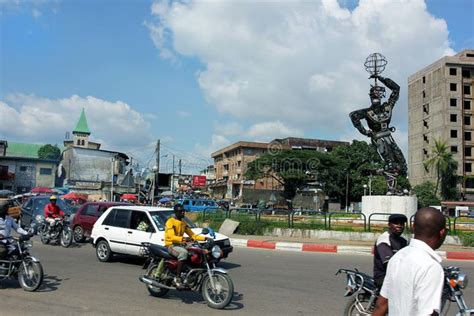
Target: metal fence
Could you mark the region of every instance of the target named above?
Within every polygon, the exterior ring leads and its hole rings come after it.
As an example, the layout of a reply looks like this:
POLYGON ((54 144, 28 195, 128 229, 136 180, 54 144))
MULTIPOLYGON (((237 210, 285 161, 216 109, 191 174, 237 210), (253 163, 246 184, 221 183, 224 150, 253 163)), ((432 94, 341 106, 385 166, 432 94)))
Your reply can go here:
MULTIPOLYGON (((246 223, 261 227, 270 225, 274 227, 301 229, 314 229, 335 230, 335 226, 340 230, 349 230, 371 232, 375 226, 379 227, 381 226, 385 227, 390 214, 384 213, 373 213, 368 217, 362 213, 330 212, 327 213, 316 210, 295 210, 235 208, 230 210, 222 209, 207 209, 202 212, 202 222, 210 222, 219 223, 228 218, 242 223, 246 223)), ((447 228, 453 233, 460 231, 474 231, 474 227, 468 227, 474 224, 474 216, 460 216, 452 218, 445 216, 446 220, 447 228), (472 219, 472 221, 462 221, 462 218, 472 219), (453 226, 453 230, 451 231, 451 226, 453 226)), ((410 216, 407 230, 412 232, 414 216, 410 216)))

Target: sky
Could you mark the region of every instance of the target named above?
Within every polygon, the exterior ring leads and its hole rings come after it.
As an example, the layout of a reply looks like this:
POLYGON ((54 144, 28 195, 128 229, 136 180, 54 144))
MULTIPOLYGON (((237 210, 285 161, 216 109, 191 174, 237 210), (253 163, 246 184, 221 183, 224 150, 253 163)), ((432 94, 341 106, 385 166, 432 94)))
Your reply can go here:
POLYGON ((238 141, 270 141, 276 138, 299 137, 349 141, 364 138, 353 127, 347 115, 352 111, 369 106, 368 90, 372 82, 364 68, 364 61, 369 54, 379 52, 387 58, 388 64, 382 75, 394 79, 401 87, 401 94, 394 111, 392 125, 396 127, 395 139, 406 155, 408 148, 407 76, 446 55, 453 55, 465 49, 474 49, 474 0, 268 0, 264 1, 236 0, 171 1, 129 0, 0 0, 0 139, 17 142, 62 144, 67 132, 72 132, 84 108, 93 140, 101 142, 103 149, 125 152, 142 168, 153 167, 156 140, 161 140, 160 171, 169 172, 181 159, 183 172, 194 173, 213 163, 210 153, 238 141))

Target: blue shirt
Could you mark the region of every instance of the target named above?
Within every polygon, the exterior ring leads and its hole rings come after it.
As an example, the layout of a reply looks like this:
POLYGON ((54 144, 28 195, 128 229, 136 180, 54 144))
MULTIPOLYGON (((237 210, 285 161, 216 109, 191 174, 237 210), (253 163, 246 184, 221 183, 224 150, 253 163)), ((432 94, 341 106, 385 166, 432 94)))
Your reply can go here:
POLYGON ((4 239, 0 241, 1 242, 6 243, 7 239, 11 238, 11 232, 13 228, 18 234, 24 235, 26 235, 29 233, 23 229, 16 223, 12 217, 6 215, 5 219, 4 219, 0 217, 0 235, 3 235, 4 239))

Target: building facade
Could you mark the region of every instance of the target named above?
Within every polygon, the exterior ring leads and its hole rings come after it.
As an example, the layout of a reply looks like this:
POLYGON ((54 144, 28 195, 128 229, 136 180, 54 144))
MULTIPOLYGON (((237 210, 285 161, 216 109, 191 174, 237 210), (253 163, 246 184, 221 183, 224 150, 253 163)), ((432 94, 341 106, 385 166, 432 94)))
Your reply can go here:
POLYGON ((464 194, 474 193, 474 119, 473 115, 474 65, 474 50, 465 50, 453 56, 446 56, 419 71, 408 78, 408 116, 409 120, 408 137, 408 163, 410 183, 414 186, 426 181, 436 182, 436 174, 434 170, 427 170, 423 163, 431 157, 434 140, 441 140, 447 143, 448 149, 458 163, 458 175, 464 178, 461 189, 464 194))
POLYGON ((10 190, 18 194, 26 193, 35 187, 45 187, 52 188, 55 186, 56 174, 59 162, 58 160, 39 159, 38 152, 43 145, 39 144, 15 143, 17 142, 0 141, 0 189, 5 189, 10 190))
POLYGON ((212 195, 216 198, 236 199, 241 198, 244 192, 249 192, 249 189, 262 191, 281 191, 283 188, 280 182, 273 177, 266 177, 255 181, 245 179, 244 175, 247 170, 247 165, 262 155, 270 152, 294 150, 315 150, 323 152, 329 152, 335 147, 350 144, 346 142, 311 139, 288 137, 290 138, 276 139, 268 143, 252 142, 240 141, 215 152, 210 155, 214 160, 215 181, 210 186, 212 191, 212 195))

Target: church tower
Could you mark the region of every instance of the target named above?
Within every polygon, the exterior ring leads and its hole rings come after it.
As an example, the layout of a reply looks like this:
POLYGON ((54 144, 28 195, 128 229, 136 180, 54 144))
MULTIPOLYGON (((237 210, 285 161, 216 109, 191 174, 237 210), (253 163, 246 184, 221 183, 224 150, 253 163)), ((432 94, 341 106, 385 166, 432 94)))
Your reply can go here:
POLYGON ((88 139, 91 134, 89 129, 86 117, 84 108, 83 108, 79 119, 77 123, 75 128, 72 133, 73 135, 73 140, 64 140, 64 145, 67 147, 76 147, 92 149, 100 149, 100 144, 98 143, 92 142, 88 139))

